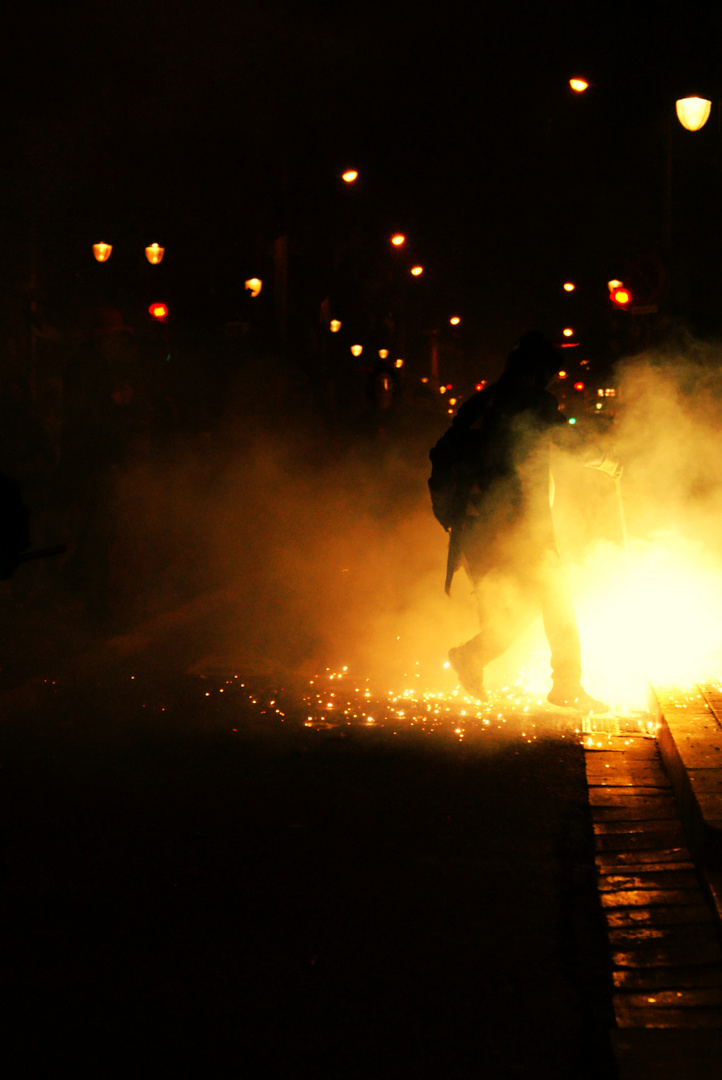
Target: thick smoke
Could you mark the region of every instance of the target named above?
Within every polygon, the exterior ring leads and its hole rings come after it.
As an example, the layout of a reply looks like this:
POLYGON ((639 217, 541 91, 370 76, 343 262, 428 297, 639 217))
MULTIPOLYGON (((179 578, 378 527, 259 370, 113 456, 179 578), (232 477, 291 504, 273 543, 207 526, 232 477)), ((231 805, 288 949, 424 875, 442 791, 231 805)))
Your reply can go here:
MULTIPOLYGON (((450 599, 443 594, 447 537, 432 515, 427 492, 428 451, 447 425, 445 416, 399 431, 380 427, 352 436, 327 431, 321 424, 246 412, 234 405, 216 432, 179 442, 128 467, 117 486, 114 507, 118 527, 110 558, 117 606, 135 618, 147 617, 207 590, 227 593, 226 617, 208 648, 238 667, 307 675, 344 666, 382 691, 387 686, 451 691, 455 678, 444 666, 449 648, 477 632, 473 595, 463 572, 457 574, 450 599)), ((592 689, 620 700, 639 693, 630 689, 630 650, 639 652, 635 672, 655 678, 708 677, 722 637, 715 614, 722 599, 722 379, 717 351, 689 342, 676 354, 649 354, 622 363, 618 372, 617 415, 609 439, 625 469, 619 491, 608 477, 585 467, 572 455, 554 452, 556 533, 579 615, 586 670, 592 689), (630 539, 625 549, 622 516, 630 539)), ((538 621, 511 651, 487 670, 491 689, 525 672, 531 683, 549 684, 548 650, 538 621)))

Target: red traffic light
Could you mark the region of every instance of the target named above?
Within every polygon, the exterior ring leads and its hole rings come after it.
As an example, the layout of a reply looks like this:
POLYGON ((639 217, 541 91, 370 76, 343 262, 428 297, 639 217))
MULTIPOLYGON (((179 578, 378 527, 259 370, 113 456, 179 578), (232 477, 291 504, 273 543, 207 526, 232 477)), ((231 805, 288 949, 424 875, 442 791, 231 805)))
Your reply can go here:
POLYGON ((609 296, 613 303, 620 308, 625 309, 629 306, 632 300, 632 295, 628 288, 621 286, 611 289, 609 296))
POLYGON ((160 321, 165 320, 168 314, 168 309, 167 305, 161 302, 151 303, 148 310, 153 319, 160 321))
POLYGON ((579 381, 574 384, 574 388, 575 390, 580 392, 584 390, 585 389, 585 385, 583 382, 579 381))

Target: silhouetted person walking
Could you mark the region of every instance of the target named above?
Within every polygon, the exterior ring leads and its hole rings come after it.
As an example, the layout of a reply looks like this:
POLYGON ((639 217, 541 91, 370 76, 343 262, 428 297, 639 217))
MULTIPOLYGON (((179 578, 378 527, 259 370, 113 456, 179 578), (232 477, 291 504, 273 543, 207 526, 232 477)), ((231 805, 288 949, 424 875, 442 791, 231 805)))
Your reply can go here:
POLYGON ((431 451, 432 472, 429 484, 435 516, 450 533, 447 593, 454 572, 464 561, 474 587, 480 630, 470 641, 450 650, 449 658, 463 688, 474 697, 484 696, 483 668, 507 650, 541 611, 550 651, 553 684, 548 701, 584 711, 606 711, 607 706, 591 697, 582 686, 581 649, 576 617, 556 545, 549 496, 549 461, 551 442, 583 454, 583 463, 616 476, 618 467, 597 450, 586 452, 580 434, 569 426, 547 386, 561 363, 556 349, 540 333, 526 333, 509 356, 500 380, 471 397, 459 410, 452 425, 431 451))

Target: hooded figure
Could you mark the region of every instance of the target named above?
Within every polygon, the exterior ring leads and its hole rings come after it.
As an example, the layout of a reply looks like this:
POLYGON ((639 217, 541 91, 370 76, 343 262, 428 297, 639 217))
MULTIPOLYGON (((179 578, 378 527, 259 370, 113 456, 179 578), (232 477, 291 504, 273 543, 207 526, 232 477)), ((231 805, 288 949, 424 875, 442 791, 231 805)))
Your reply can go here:
POLYGON ((588 695, 581 685, 581 650, 576 618, 556 544, 551 510, 549 461, 552 442, 583 455, 583 463, 617 477, 619 467, 598 451, 581 446, 580 433, 569 426, 547 387, 561 360, 553 345, 536 331, 525 334, 508 358, 499 381, 472 396, 459 410, 452 425, 430 453, 432 469, 429 485, 434 513, 450 535, 446 588, 448 593, 454 571, 464 562, 473 584, 480 625, 479 634, 449 652, 449 659, 463 688, 474 697, 483 697, 483 667, 505 652, 541 612, 551 653, 552 687, 547 699, 555 705, 571 707, 587 712, 606 712, 607 706, 588 695))

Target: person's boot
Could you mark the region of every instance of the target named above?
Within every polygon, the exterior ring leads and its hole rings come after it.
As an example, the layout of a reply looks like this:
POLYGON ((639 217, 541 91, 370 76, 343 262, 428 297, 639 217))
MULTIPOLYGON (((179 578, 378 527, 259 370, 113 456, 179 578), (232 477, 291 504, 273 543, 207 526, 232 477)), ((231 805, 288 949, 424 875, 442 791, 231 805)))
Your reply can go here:
POLYGON ((570 708, 586 714, 593 713, 604 713, 609 712, 609 705, 590 696, 580 684, 562 684, 554 684, 546 699, 552 704, 561 707, 570 708))
POLYGON ((450 664, 456 673, 459 683, 466 693, 477 699, 485 699, 486 693, 483 683, 483 668, 469 654, 464 645, 450 649, 448 656, 450 664))

